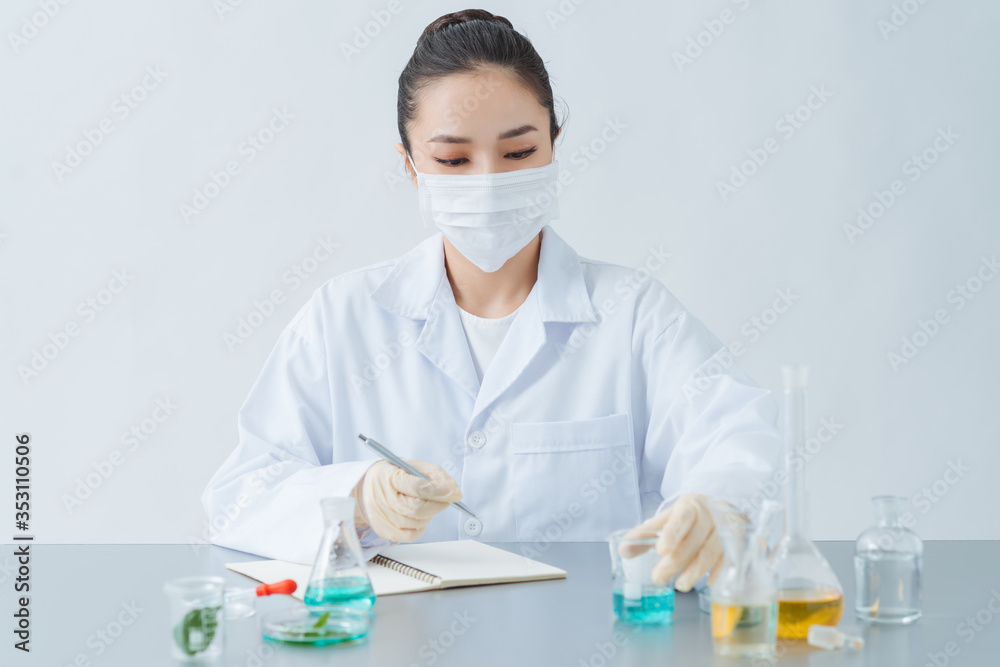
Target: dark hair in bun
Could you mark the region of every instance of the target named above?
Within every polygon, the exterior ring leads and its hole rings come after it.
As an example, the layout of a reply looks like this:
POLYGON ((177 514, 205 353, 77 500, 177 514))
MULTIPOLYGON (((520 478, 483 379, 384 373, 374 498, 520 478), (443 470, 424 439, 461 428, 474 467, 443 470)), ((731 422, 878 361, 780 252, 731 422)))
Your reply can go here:
POLYGON ((550 140, 554 141, 559 129, 555 115, 553 95, 547 71, 541 58, 528 39, 516 31, 509 20, 480 9, 469 9, 441 16, 426 27, 419 39, 410 59, 400 75, 397 102, 397 123, 400 136, 406 152, 411 150, 406 128, 416 116, 416 94, 425 86, 434 80, 458 73, 469 73, 498 68, 510 74, 535 95, 539 103, 549 111, 550 140))

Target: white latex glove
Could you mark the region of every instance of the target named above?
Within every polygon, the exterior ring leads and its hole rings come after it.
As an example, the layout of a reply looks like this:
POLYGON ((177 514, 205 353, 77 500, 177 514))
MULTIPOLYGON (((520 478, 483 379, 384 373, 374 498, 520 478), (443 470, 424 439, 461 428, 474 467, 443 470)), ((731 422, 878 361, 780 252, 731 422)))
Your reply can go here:
MULTIPOLYGON (((698 493, 690 493, 681 496, 674 504, 626 533, 625 538, 650 537, 660 533, 656 546, 657 552, 663 556, 653 569, 653 580, 661 584, 676 575, 675 588, 683 592, 689 591, 702 575, 711 570, 709 586, 717 579, 723 559, 723 548, 707 503, 709 496, 698 493)), ((627 553, 628 549, 623 549, 622 556, 635 555, 627 553)))
POLYGON ((415 476, 386 461, 380 461, 372 465, 352 491, 352 495, 357 500, 355 522, 358 527, 370 526, 379 537, 396 542, 412 542, 420 537, 433 517, 448 507, 450 502, 461 501, 462 493, 454 479, 438 465, 406 458, 405 461, 428 477, 430 481, 415 476))

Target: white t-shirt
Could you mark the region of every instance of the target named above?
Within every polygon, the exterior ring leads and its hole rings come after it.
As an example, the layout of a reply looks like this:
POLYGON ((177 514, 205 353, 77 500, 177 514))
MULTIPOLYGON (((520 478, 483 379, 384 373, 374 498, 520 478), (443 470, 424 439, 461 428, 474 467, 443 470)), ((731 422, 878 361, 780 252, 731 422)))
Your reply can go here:
POLYGON ((485 318, 474 315, 459 307, 459 311, 464 329, 469 343, 476 372, 481 383, 485 373, 496 353, 514 318, 520 310, 520 306, 516 310, 506 316, 499 318, 485 318))

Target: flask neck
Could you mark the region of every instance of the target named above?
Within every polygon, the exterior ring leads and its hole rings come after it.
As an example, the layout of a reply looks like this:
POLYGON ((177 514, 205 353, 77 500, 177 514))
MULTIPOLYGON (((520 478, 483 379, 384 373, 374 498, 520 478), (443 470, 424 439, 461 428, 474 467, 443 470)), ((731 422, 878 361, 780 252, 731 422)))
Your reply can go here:
POLYGON ((801 388, 785 389, 784 398, 783 427, 785 450, 785 469, 787 477, 785 488, 785 534, 790 537, 799 537, 808 539, 809 529, 809 509, 808 505, 806 459, 803 453, 806 441, 807 415, 806 390, 801 388))
POLYGON ((901 526, 901 515, 905 507, 906 499, 898 496, 875 496, 873 500, 877 525, 881 527, 886 527, 901 526))

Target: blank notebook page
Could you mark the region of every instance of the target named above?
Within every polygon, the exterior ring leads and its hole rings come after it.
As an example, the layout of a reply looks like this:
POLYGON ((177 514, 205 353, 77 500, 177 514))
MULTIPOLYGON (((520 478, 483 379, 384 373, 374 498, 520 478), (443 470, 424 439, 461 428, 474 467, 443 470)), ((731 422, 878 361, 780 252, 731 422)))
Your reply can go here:
POLYGON ((561 569, 473 540, 453 541, 391 545, 379 551, 381 555, 442 578, 442 587, 448 587, 564 577, 566 573, 561 569))
MULTIPOLYGON (((441 588, 565 577, 565 571, 492 546, 471 540, 390 545, 380 550, 380 554, 438 577, 442 580, 441 588)), ((226 563, 228 569, 266 583, 274 583, 289 578, 295 580, 298 587, 292 597, 303 600, 312 566, 276 560, 226 563)), ((435 584, 431 584, 369 561, 369 575, 376 595, 388 595, 423 591, 438 588, 435 584)))

